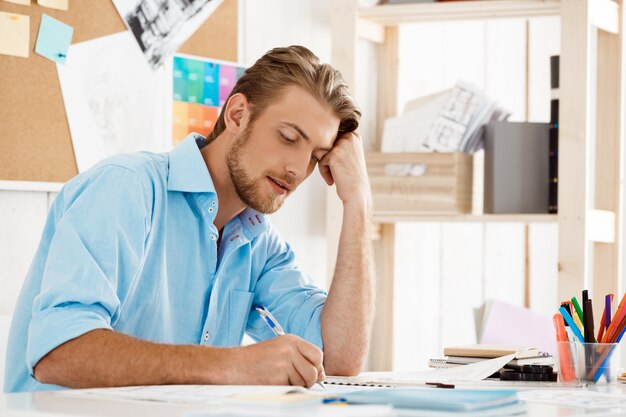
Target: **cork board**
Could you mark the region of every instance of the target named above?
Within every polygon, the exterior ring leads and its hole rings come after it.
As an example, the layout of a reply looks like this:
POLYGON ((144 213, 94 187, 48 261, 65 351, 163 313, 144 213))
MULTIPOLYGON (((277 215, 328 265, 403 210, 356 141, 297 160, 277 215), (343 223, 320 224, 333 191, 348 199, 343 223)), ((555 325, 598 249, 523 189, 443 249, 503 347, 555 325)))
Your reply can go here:
MULTIPOLYGON (((33 53, 43 12, 74 27, 72 44, 127 30, 111 0, 70 0, 70 10, 62 11, 41 7, 34 2, 28 7, 0 1, 0 11, 11 12, 30 16, 30 57, 24 58, 0 55, 0 180, 42 181, 47 182, 65 182, 78 173, 55 63, 33 53)), ((178 51, 183 53, 232 61, 237 61, 237 0, 226 0, 178 51)))

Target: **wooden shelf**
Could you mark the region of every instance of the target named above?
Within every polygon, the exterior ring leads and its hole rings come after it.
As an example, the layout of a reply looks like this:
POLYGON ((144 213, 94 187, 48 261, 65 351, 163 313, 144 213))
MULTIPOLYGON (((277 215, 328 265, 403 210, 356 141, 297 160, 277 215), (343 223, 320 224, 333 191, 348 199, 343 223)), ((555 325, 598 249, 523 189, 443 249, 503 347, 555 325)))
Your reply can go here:
POLYGON ((557 0, 487 0, 485 1, 467 1, 432 3, 421 3, 394 5, 383 5, 363 8, 359 9, 359 18, 386 26, 395 26, 399 24, 434 21, 443 21, 481 19, 524 18, 561 15, 561 3, 557 0))
POLYGON ((0 191, 24 191, 47 192, 59 192, 65 183, 51 182, 41 182, 23 181, 1 180, 0 183, 0 191))
POLYGON ((411 213, 375 212, 371 220, 376 223, 418 222, 486 222, 509 223, 558 223, 558 215, 554 214, 486 214, 480 215, 468 214, 446 215, 411 213))

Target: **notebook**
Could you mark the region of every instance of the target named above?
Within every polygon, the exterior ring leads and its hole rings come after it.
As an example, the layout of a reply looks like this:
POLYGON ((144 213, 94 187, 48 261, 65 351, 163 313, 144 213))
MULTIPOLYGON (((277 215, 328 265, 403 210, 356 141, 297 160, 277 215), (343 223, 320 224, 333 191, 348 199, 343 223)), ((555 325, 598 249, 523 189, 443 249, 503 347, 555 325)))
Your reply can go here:
MULTIPOLYGON (((479 357, 453 356, 448 356, 450 357, 439 359, 429 359, 429 367, 434 368, 441 368, 465 365, 485 360, 485 358, 479 357)), ((547 354, 543 355, 511 360, 505 365, 510 366, 537 365, 554 365, 554 358, 547 354)))
POLYGON ((351 404, 387 404, 396 408, 421 409, 460 412, 476 411, 507 406, 518 402, 517 391, 513 390, 477 390, 455 389, 411 388, 398 388, 394 389, 378 389, 366 391, 359 391, 341 395, 351 404))
POLYGON ((536 348, 527 346, 502 345, 498 344, 476 344, 474 345, 456 346, 444 348, 444 355, 447 356, 472 357, 487 358, 494 358, 512 354, 516 354, 514 358, 519 359, 531 357, 541 356, 541 354, 536 348))

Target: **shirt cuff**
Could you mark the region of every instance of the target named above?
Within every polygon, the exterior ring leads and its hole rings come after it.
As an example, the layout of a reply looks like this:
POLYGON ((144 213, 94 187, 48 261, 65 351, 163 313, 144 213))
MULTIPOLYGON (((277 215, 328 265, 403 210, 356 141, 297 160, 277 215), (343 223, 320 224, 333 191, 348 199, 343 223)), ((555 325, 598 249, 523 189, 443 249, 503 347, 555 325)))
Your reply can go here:
POLYGON ((292 333, 296 334, 311 343, 315 345, 323 351, 323 343, 321 329, 321 314, 327 297, 325 293, 321 292, 309 296, 295 314, 296 316, 301 317, 307 311, 309 315, 308 320, 298 320, 296 324, 293 326, 292 333))
POLYGON ((112 329, 108 312, 104 307, 97 305, 83 305, 77 303, 45 310, 35 313, 32 318, 29 328, 26 356, 26 362, 30 375, 34 377, 33 367, 46 355, 57 347, 90 331, 98 329, 112 329))

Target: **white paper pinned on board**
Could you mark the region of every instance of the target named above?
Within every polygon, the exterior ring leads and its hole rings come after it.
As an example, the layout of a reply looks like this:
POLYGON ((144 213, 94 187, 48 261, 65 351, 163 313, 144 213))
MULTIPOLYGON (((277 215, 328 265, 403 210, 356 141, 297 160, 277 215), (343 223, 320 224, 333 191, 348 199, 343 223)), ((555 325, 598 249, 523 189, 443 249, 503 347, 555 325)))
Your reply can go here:
POLYGON ((58 64, 57 68, 77 164, 79 172, 83 172, 101 160, 111 155, 141 151, 163 152, 168 149, 167 143, 171 142, 171 127, 165 125, 172 119, 166 115, 167 102, 166 98, 167 76, 165 67, 153 72, 135 44, 131 34, 125 31, 116 34, 72 45, 68 51, 69 60, 63 65, 58 64))

